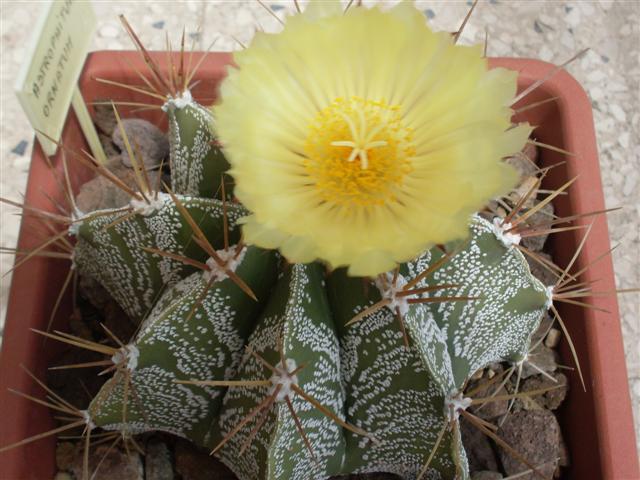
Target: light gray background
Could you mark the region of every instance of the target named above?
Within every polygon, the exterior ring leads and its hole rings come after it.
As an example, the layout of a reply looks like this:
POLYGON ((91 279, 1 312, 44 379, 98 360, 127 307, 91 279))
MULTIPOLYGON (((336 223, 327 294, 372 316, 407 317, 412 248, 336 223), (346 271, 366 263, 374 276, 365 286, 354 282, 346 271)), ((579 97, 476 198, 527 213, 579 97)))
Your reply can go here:
MULTIPOLYGON (((607 207, 624 206, 623 210, 609 216, 612 244, 621 244, 614 254, 617 285, 620 289, 640 286, 640 145, 638 139, 640 118, 640 1, 530 1, 482 0, 461 38, 464 43, 481 43, 488 31, 488 55, 493 56, 531 57, 557 63, 563 62, 585 47, 590 47, 591 51, 567 69, 580 81, 592 99, 607 207)), ((239 48, 234 36, 246 45, 257 28, 276 32, 280 27, 279 23, 255 1, 226 1, 192 2, 156 1, 93 1, 99 22, 92 49, 131 49, 131 44, 119 24, 117 14, 124 13, 150 49, 163 49, 167 30, 176 44, 184 25, 191 35, 200 30, 198 47, 206 48, 214 38, 218 38, 215 50, 233 50, 239 48)), ((0 80, 0 196, 18 200, 25 186, 33 139, 32 131, 13 93, 13 83, 24 57, 31 29, 42 8, 42 2, 0 1, 1 43, 0 80)), ((636 432, 640 431, 640 294, 628 294, 619 297, 632 398, 636 419, 636 432)), ((456 30, 468 9, 468 1, 416 1, 436 29, 456 30)), ((19 224, 15 209, 0 205, 0 246, 15 246, 19 224)), ((0 326, 3 322, 10 279, 10 275, 0 279, 0 326)), ((293 1, 265 1, 281 17, 293 8, 293 1)), ((0 274, 9 270, 14 262, 10 255, 0 257, 0 274)))

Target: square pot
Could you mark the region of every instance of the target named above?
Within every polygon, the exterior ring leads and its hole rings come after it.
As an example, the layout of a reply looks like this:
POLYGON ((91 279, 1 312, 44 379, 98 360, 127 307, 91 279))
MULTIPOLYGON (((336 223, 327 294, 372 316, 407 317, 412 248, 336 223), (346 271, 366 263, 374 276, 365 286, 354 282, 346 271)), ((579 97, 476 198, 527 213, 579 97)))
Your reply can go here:
MULTIPOLYGON (((588 303, 611 312, 607 313, 565 305, 558 306, 576 345, 588 391, 583 391, 576 372, 569 372, 571 391, 560 412, 560 419, 572 462, 567 479, 640 479, 616 296, 588 298, 588 303)), ((42 390, 18 366, 22 364, 41 378, 62 347, 54 342, 47 342, 44 349, 42 338, 30 332, 30 328, 45 329, 55 300, 69 266, 66 260, 34 258, 14 272, 0 359, 0 402, 4 415, 0 438, 0 447, 56 427, 48 410, 8 392, 8 387, 41 398, 42 390)), ((544 166, 566 161, 564 165, 552 169, 542 184, 547 188, 556 188, 580 173, 568 195, 558 197, 553 201, 557 213, 563 216, 605 209, 604 204, 591 107, 585 92, 568 73, 560 72, 527 97, 526 104, 554 96, 557 100, 523 112, 520 119, 539 126, 535 132, 538 140, 574 152, 571 157, 547 150, 541 151, 541 161, 544 166)), ((137 52, 104 52, 90 53, 80 80, 80 87, 86 102, 114 98, 124 101, 146 101, 140 94, 96 82, 95 77, 134 84, 140 81, 132 66, 143 72, 145 67, 137 52)), ((0 479, 51 479, 55 472, 55 437, 47 438, 0 454, 0 479)), ((26 204, 53 211, 54 207, 44 193, 61 202, 62 195, 48 167, 42 150, 35 144, 25 198, 26 204)), ((211 103, 232 59, 231 54, 215 53, 208 56, 194 78, 200 81, 193 90, 194 98, 211 103)), ((537 60, 491 59, 489 64, 518 71, 521 90, 545 75, 554 66, 537 60)), ((576 268, 584 267, 610 248, 606 217, 596 218, 590 237, 577 262, 576 268)), ((581 233, 570 231, 551 238, 554 260, 562 266, 568 263, 581 239, 581 233)), ((612 260, 607 257, 582 275, 581 281, 599 279, 599 290, 615 290, 612 260)), ((87 149, 75 115, 70 112, 63 134, 62 142, 72 150, 87 149)), ((33 221, 26 216, 21 226, 18 249, 33 249, 41 240, 33 236, 33 221)), ((87 170, 70 160, 74 189, 91 177, 87 170)), ((70 298, 65 298, 53 327, 64 330, 71 310, 70 298)), ((166 128, 163 112, 153 111, 135 114, 166 128)), ((573 357, 564 341, 560 350, 567 363, 573 357)), ((51 160, 55 169, 62 172, 60 152, 51 160)), ((156 53, 158 61, 166 65, 166 54, 156 53)), ((131 113, 122 107, 121 115, 126 118, 131 113)), ((201 54, 195 54, 194 65, 201 54)))

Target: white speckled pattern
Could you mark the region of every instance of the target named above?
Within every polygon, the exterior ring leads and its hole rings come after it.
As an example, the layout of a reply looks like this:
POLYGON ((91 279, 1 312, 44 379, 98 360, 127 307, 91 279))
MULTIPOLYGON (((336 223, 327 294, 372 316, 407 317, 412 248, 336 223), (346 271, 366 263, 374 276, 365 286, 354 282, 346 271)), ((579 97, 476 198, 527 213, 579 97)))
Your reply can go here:
MULTIPOLYGON (((591 51, 568 69, 585 88, 593 101, 596 127, 607 207, 625 206, 624 210, 609 216, 612 244, 622 244, 613 255, 618 288, 640 287, 639 253, 640 249, 640 124, 640 2, 619 0, 575 1, 521 1, 483 0, 466 28, 462 40, 466 43, 483 41, 486 27, 489 37, 488 55, 496 56, 534 57, 553 62, 562 62, 584 47, 592 47, 591 51)), ((163 49, 166 29, 177 38, 184 24, 191 38, 196 37, 196 45, 204 49, 217 37, 216 50, 232 50, 238 47, 232 36, 246 44, 257 27, 270 31, 280 28, 278 22, 255 2, 236 0, 209 2, 158 1, 127 2, 114 0, 109 2, 94 2, 99 21, 93 49, 131 49, 129 40, 117 21, 117 14, 124 13, 138 32, 143 42, 152 49, 163 49), (198 38, 195 33, 199 26, 202 31, 198 38)), ((33 139, 32 131, 13 94, 13 82, 24 56, 29 34, 41 7, 36 1, 20 2, 2 0, 0 4, 0 27, 2 36, 0 50, 0 196, 17 199, 24 190, 33 139)), ((640 300, 636 293, 619 298, 633 403, 636 414, 636 431, 640 429, 640 300)), ((416 1, 436 28, 454 30, 468 9, 467 0, 416 1)), ((0 246, 15 247, 19 223, 14 209, 1 205, 0 210, 0 246)), ((0 326, 3 321, 10 281, 9 276, 0 278, 0 326)), ((293 8, 293 1, 266 1, 279 16, 293 8)), ((11 269, 13 258, 4 254, 0 260, 0 273, 11 269)))

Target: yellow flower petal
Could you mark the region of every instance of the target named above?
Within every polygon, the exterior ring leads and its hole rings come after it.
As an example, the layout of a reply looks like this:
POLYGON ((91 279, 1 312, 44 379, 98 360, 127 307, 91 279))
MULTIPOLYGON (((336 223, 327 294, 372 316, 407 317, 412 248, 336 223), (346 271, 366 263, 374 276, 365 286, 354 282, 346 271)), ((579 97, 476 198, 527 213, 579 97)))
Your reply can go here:
POLYGON ((257 34, 250 47, 234 55, 238 68, 231 70, 221 89, 222 102, 214 108, 218 134, 231 164, 237 196, 252 213, 244 225, 245 240, 266 248, 279 248, 290 261, 305 262, 321 259, 333 267, 348 266, 352 275, 376 275, 428 248, 466 235, 469 215, 513 185, 517 176, 501 159, 520 150, 532 129, 527 125, 512 127, 509 104, 516 91, 516 73, 501 69, 489 70, 480 47, 455 46, 449 33, 432 33, 421 13, 406 1, 387 11, 353 7, 344 15, 339 2, 315 1, 301 14, 289 18, 281 34, 257 34))

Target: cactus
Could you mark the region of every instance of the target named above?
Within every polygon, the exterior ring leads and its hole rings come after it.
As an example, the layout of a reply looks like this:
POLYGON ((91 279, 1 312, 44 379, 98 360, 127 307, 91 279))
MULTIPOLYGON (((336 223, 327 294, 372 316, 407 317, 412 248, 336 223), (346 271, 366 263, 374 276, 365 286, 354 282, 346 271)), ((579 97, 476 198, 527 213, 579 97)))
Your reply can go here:
POLYGON ((465 385, 474 372, 496 361, 520 362, 526 356, 532 336, 552 301, 552 290, 533 277, 507 222, 490 221, 476 214, 470 219, 468 239, 428 249, 417 257, 376 278, 349 277, 344 269, 330 271, 321 263, 289 264, 275 252, 243 244, 239 227, 248 210, 234 201, 225 174, 229 166, 215 138, 212 114, 192 98, 185 82, 166 91, 171 159, 171 187, 158 192, 141 183, 127 208, 76 213, 70 233, 76 240, 72 256, 75 271, 100 283, 140 328, 132 339, 118 339, 108 332, 115 346, 98 345, 58 333, 47 336, 106 354, 103 363, 113 374, 85 411, 75 413, 85 421, 89 431, 100 428, 130 435, 151 431, 170 432, 211 450, 242 479, 315 479, 349 473, 392 472, 405 478, 468 479, 469 473, 458 421, 472 401, 465 394, 465 385))
MULTIPOLYGON (((139 323, 154 305, 165 286, 170 286, 193 272, 195 268, 168 256, 160 256, 145 248, 157 249, 202 262, 206 261, 206 254, 191 238, 191 228, 167 193, 159 193, 152 206, 143 206, 140 212, 128 217, 119 211, 103 213, 99 216, 91 216, 77 228, 77 242, 74 251, 74 261, 79 273, 93 278, 103 285, 131 318, 139 323)), ((217 247, 222 247, 224 233, 222 224, 223 210, 222 202, 212 199, 181 196, 184 207, 212 244, 217 247)), ((246 212, 241 206, 230 204, 226 210, 230 231, 231 240, 235 242, 239 237, 239 231, 236 227, 236 222, 246 212)))
POLYGON ((415 479, 427 461, 432 478, 467 478, 468 470, 457 423, 460 409, 467 408, 462 386, 472 373, 492 362, 523 357, 548 303, 547 289, 531 275, 521 252, 505 242, 495 224, 477 216, 472 219, 469 240, 446 246, 446 254, 437 246, 399 268, 376 279, 349 277, 343 269, 327 274, 319 263, 282 265, 276 282, 277 258, 273 252, 229 243, 238 241, 237 222, 243 207, 216 200, 164 195, 156 210, 140 212, 105 230, 113 219, 111 214, 93 218, 80 226, 74 260, 79 270, 103 283, 126 311, 139 312, 153 303, 135 338, 110 356, 116 372, 86 410, 93 426, 132 434, 157 430, 176 434, 213 450, 241 478, 322 478, 341 473, 386 471, 415 479), (228 277, 215 278, 214 272, 184 264, 184 257, 203 263, 207 254, 195 244, 203 234, 219 252, 242 252, 233 269, 255 299, 228 277), (156 279, 151 284, 116 281, 111 271, 136 272, 123 278, 156 279), (156 248, 142 250, 147 241, 156 248))
MULTIPOLYGON (((177 193, 208 198, 212 198, 218 195, 223 176, 229 167, 228 163, 223 154, 220 146, 212 132, 213 118, 210 111, 193 100, 188 89, 180 93, 179 97, 175 99, 171 98, 165 104, 163 108, 167 113, 169 121, 170 157, 172 172, 172 189, 177 193)), ((226 186, 226 192, 231 195, 232 189, 228 179, 226 186)))
MULTIPOLYGON (((147 430, 150 424, 156 429, 190 438, 200 444, 206 444, 210 435, 209 428, 218 412, 223 391, 220 387, 183 385, 175 381, 204 376, 208 378, 227 378, 237 367, 240 354, 253 325, 254 317, 262 304, 249 298, 230 278, 221 279, 208 286, 210 271, 196 271, 166 290, 142 325, 135 341, 121 348, 112 359, 123 367, 104 387, 89 409, 93 423, 107 429, 116 429, 134 433, 147 430)), ((276 259, 274 254, 252 247, 245 247, 235 271, 260 298, 266 298, 270 281, 275 277, 276 259)))
MULTIPOLYGON (((386 471, 408 478, 468 478, 469 474, 458 422, 471 400, 464 396, 465 381, 477 370, 495 361, 518 361, 525 357, 532 336, 549 304, 549 290, 533 277, 513 237, 500 224, 475 215, 471 220, 468 239, 429 249, 415 259, 373 279, 348 276, 344 268, 329 272, 320 263, 288 264, 274 252, 242 244, 239 226, 247 212, 241 205, 227 200, 226 185, 220 185, 224 169, 201 176, 212 156, 193 154, 203 137, 202 123, 210 120, 187 94, 186 106, 169 99, 172 188, 163 193, 142 187, 126 208, 81 213, 72 231, 76 239, 72 260, 76 271, 99 282, 140 327, 133 339, 113 339, 117 346, 107 347, 76 341, 77 345, 103 352, 112 375, 82 415, 90 429, 101 428, 128 436, 149 431, 165 431, 210 449, 242 479, 316 479, 338 474, 386 471)), ((61 341, 69 340, 69 335, 46 334, 61 341)))

